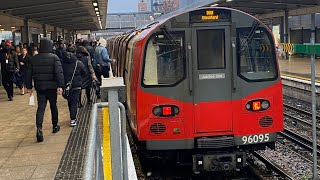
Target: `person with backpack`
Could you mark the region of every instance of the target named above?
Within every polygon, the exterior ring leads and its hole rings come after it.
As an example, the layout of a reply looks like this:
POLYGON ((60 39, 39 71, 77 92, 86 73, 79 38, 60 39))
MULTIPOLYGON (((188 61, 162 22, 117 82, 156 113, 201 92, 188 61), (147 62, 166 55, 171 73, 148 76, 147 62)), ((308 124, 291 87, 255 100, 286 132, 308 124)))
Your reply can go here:
MULTIPOLYGON (((84 64, 87 72, 91 72, 90 73, 86 75, 83 79, 82 89, 86 89, 86 93, 87 103, 90 104, 91 102, 90 96, 92 84, 92 82, 97 80, 94 70, 92 66, 91 59, 90 55, 86 48, 82 46, 79 46, 77 49, 76 53, 76 57, 84 64)), ((81 93, 80 93, 79 107, 82 107, 81 100, 81 93)))
POLYGON ((85 77, 87 73, 86 70, 85 65, 80 61, 78 59, 74 53, 70 52, 64 52, 63 57, 62 65, 65 82, 64 98, 66 98, 68 102, 69 111, 70 115, 70 126, 73 127, 77 125, 77 119, 76 119, 80 93, 82 88, 83 82, 82 76, 83 77, 85 77), (65 92, 68 91, 67 93, 65 92))
MULTIPOLYGON (((99 82, 102 83, 102 76, 105 78, 109 78, 110 64, 115 62, 115 60, 111 59, 110 59, 107 48, 106 49, 107 41, 103 38, 102 37, 99 41, 99 46, 98 46, 95 48, 93 65, 95 72, 96 75, 99 82)), ((100 89, 99 86, 96 93, 98 98, 101 98, 100 89)))

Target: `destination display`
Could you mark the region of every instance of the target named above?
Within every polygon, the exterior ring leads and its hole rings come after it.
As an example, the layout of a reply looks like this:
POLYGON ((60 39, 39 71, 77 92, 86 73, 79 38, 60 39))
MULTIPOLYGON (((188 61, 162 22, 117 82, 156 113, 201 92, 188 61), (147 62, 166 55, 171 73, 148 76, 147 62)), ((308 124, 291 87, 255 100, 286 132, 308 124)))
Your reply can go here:
POLYGON ((227 22, 231 21, 231 11, 223 9, 203 9, 205 10, 201 10, 190 12, 190 22, 193 23, 210 22, 227 22))

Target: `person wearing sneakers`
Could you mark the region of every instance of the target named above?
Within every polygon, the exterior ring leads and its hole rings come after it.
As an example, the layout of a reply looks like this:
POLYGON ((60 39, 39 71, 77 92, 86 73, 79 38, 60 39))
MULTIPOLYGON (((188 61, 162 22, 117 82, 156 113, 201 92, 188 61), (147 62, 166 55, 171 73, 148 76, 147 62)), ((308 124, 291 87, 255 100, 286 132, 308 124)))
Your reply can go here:
POLYGON ((32 80, 33 78, 34 82, 34 86, 37 93, 38 107, 36 115, 36 124, 37 130, 36 137, 38 142, 43 142, 43 136, 42 127, 45 110, 48 100, 50 104, 53 128, 52 132, 56 133, 60 130, 60 126, 58 124, 58 116, 57 99, 57 95, 62 95, 62 89, 64 86, 64 79, 62 66, 59 57, 53 54, 52 55, 53 47, 53 42, 48 38, 42 38, 40 42, 39 54, 31 58, 29 66, 27 70, 26 80, 25 84, 29 94, 32 95, 32 87, 33 89, 32 80))
POLYGON ((77 121, 76 119, 78 107, 80 93, 82 88, 83 80, 82 76, 83 77, 87 77, 87 73, 85 65, 80 61, 78 59, 74 53, 70 52, 64 52, 63 55, 63 59, 62 63, 63 71, 65 82, 65 84, 70 83, 71 83, 71 91, 68 97, 67 96, 69 110, 70 114, 70 126, 73 127, 77 125, 77 121))

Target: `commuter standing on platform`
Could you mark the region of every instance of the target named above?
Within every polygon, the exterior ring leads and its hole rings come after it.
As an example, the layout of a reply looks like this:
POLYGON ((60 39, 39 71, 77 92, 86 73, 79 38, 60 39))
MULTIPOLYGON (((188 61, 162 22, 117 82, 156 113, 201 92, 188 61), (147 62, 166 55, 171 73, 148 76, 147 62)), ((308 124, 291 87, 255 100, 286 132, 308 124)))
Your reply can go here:
POLYGON ((58 48, 56 50, 56 54, 60 59, 61 61, 63 57, 63 55, 66 50, 64 47, 64 45, 62 41, 59 41, 58 44, 58 48))
POLYGON ((90 45, 89 41, 85 40, 83 42, 83 46, 86 48, 90 55, 91 59, 91 61, 94 57, 94 55, 95 51, 93 47, 91 46, 90 45))
MULTIPOLYGON (((105 39, 101 38, 99 41, 99 46, 96 47, 94 55, 93 68, 94 66, 96 76, 98 80, 101 84, 102 80, 102 77, 100 76, 104 76, 104 78, 105 78, 109 77, 110 65, 110 63, 115 62, 115 60, 111 60, 109 56, 108 52, 106 48, 107 43, 105 39)), ((101 98, 100 90, 99 86, 96 93, 98 98, 101 98)))
POLYGON ((36 115, 36 121, 37 131, 36 135, 38 143, 43 141, 43 136, 42 127, 45 109, 46 107, 47 101, 49 101, 51 110, 53 130, 51 131, 56 134, 60 129, 58 121, 57 95, 62 95, 62 89, 64 86, 64 80, 62 67, 60 59, 56 55, 52 54, 53 46, 53 42, 47 38, 43 38, 40 42, 39 54, 31 58, 30 67, 27 69, 26 86, 30 95, 32 95, 32 78, 34 81, 34 86, 37 93, 38 107, 36 115))
POLYGON ((27 53, 27 48, 22 48, 22 52, 20 56, 18 57, 19 61, 21 75, 23 80, 23 83, 21 95, 24 95, 25 93, 25 80, 27 72, 28 66, 29 68, 30 61, 30 57, 27 53))
POLYGON ((5 46, 1 50, 0 54, 1 54, 0 64, 1 62, 2 83, 7 93, 7 94, 9 101, 12 101, 13 99, 13 83, 12 78, 15 72, 19 71, 19 67, 18 58, 15 53, 10 41, 8 39, 5 43, 5 46))
POLYGON ((70 126, 73 127, 77 125, 77 119, 76 119, 80 93, 81 92, 83 80, 82 77, 85 77, 87 73, 86 72, 85 65, 80 61, 78 59, 74 53, 69 52, 65 52, 63 56, 62 67, 63 67, 63 71, 65 82, 65 84, 70 83, 72 88, 70 94, 67 99, 68 100, 68 104, 70 115, 70 126))
MULTIPOLYGON (((85 67, 87 72, 90 72, 84 77, 82 77, 83 81, 82 85, 82 89, 86 89, 86 95, 88 105, 90 102, 91 104, 91 100, 90 98, 92 82, 96 80, 97 80, 93 67, 92 68, 91 58, 86 48, 82 46, 79 46, 77 49, 76 55, 79 60, 83 63, 85 67)), ((82 107, 81 100, 81 92, 79 97, 80 99, 79 103, 79 107, 82 107)))

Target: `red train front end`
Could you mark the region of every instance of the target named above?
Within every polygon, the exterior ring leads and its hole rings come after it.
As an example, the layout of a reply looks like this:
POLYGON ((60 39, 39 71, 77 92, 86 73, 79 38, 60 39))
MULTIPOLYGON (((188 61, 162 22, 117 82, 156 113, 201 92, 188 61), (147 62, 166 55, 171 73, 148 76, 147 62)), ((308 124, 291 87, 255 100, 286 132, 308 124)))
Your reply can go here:
POLYGON ((209 171, 230 170, 243 167, 245 163, 245 149, 257 150, 273 145, 276 140, 278 132, 283 130, 282 86, 272 34, 269 29, 252 16, 236 10, 224 8, 205 8, 182 13, 159 21, 135 34, 127 44, 132 50, 132 60, 126 60, 125 77, 127 84, 127 101, 131 127, 138 140, 144 143, 147 150, 152 151, 181 151, 191 152, 195 171, 209 171))

